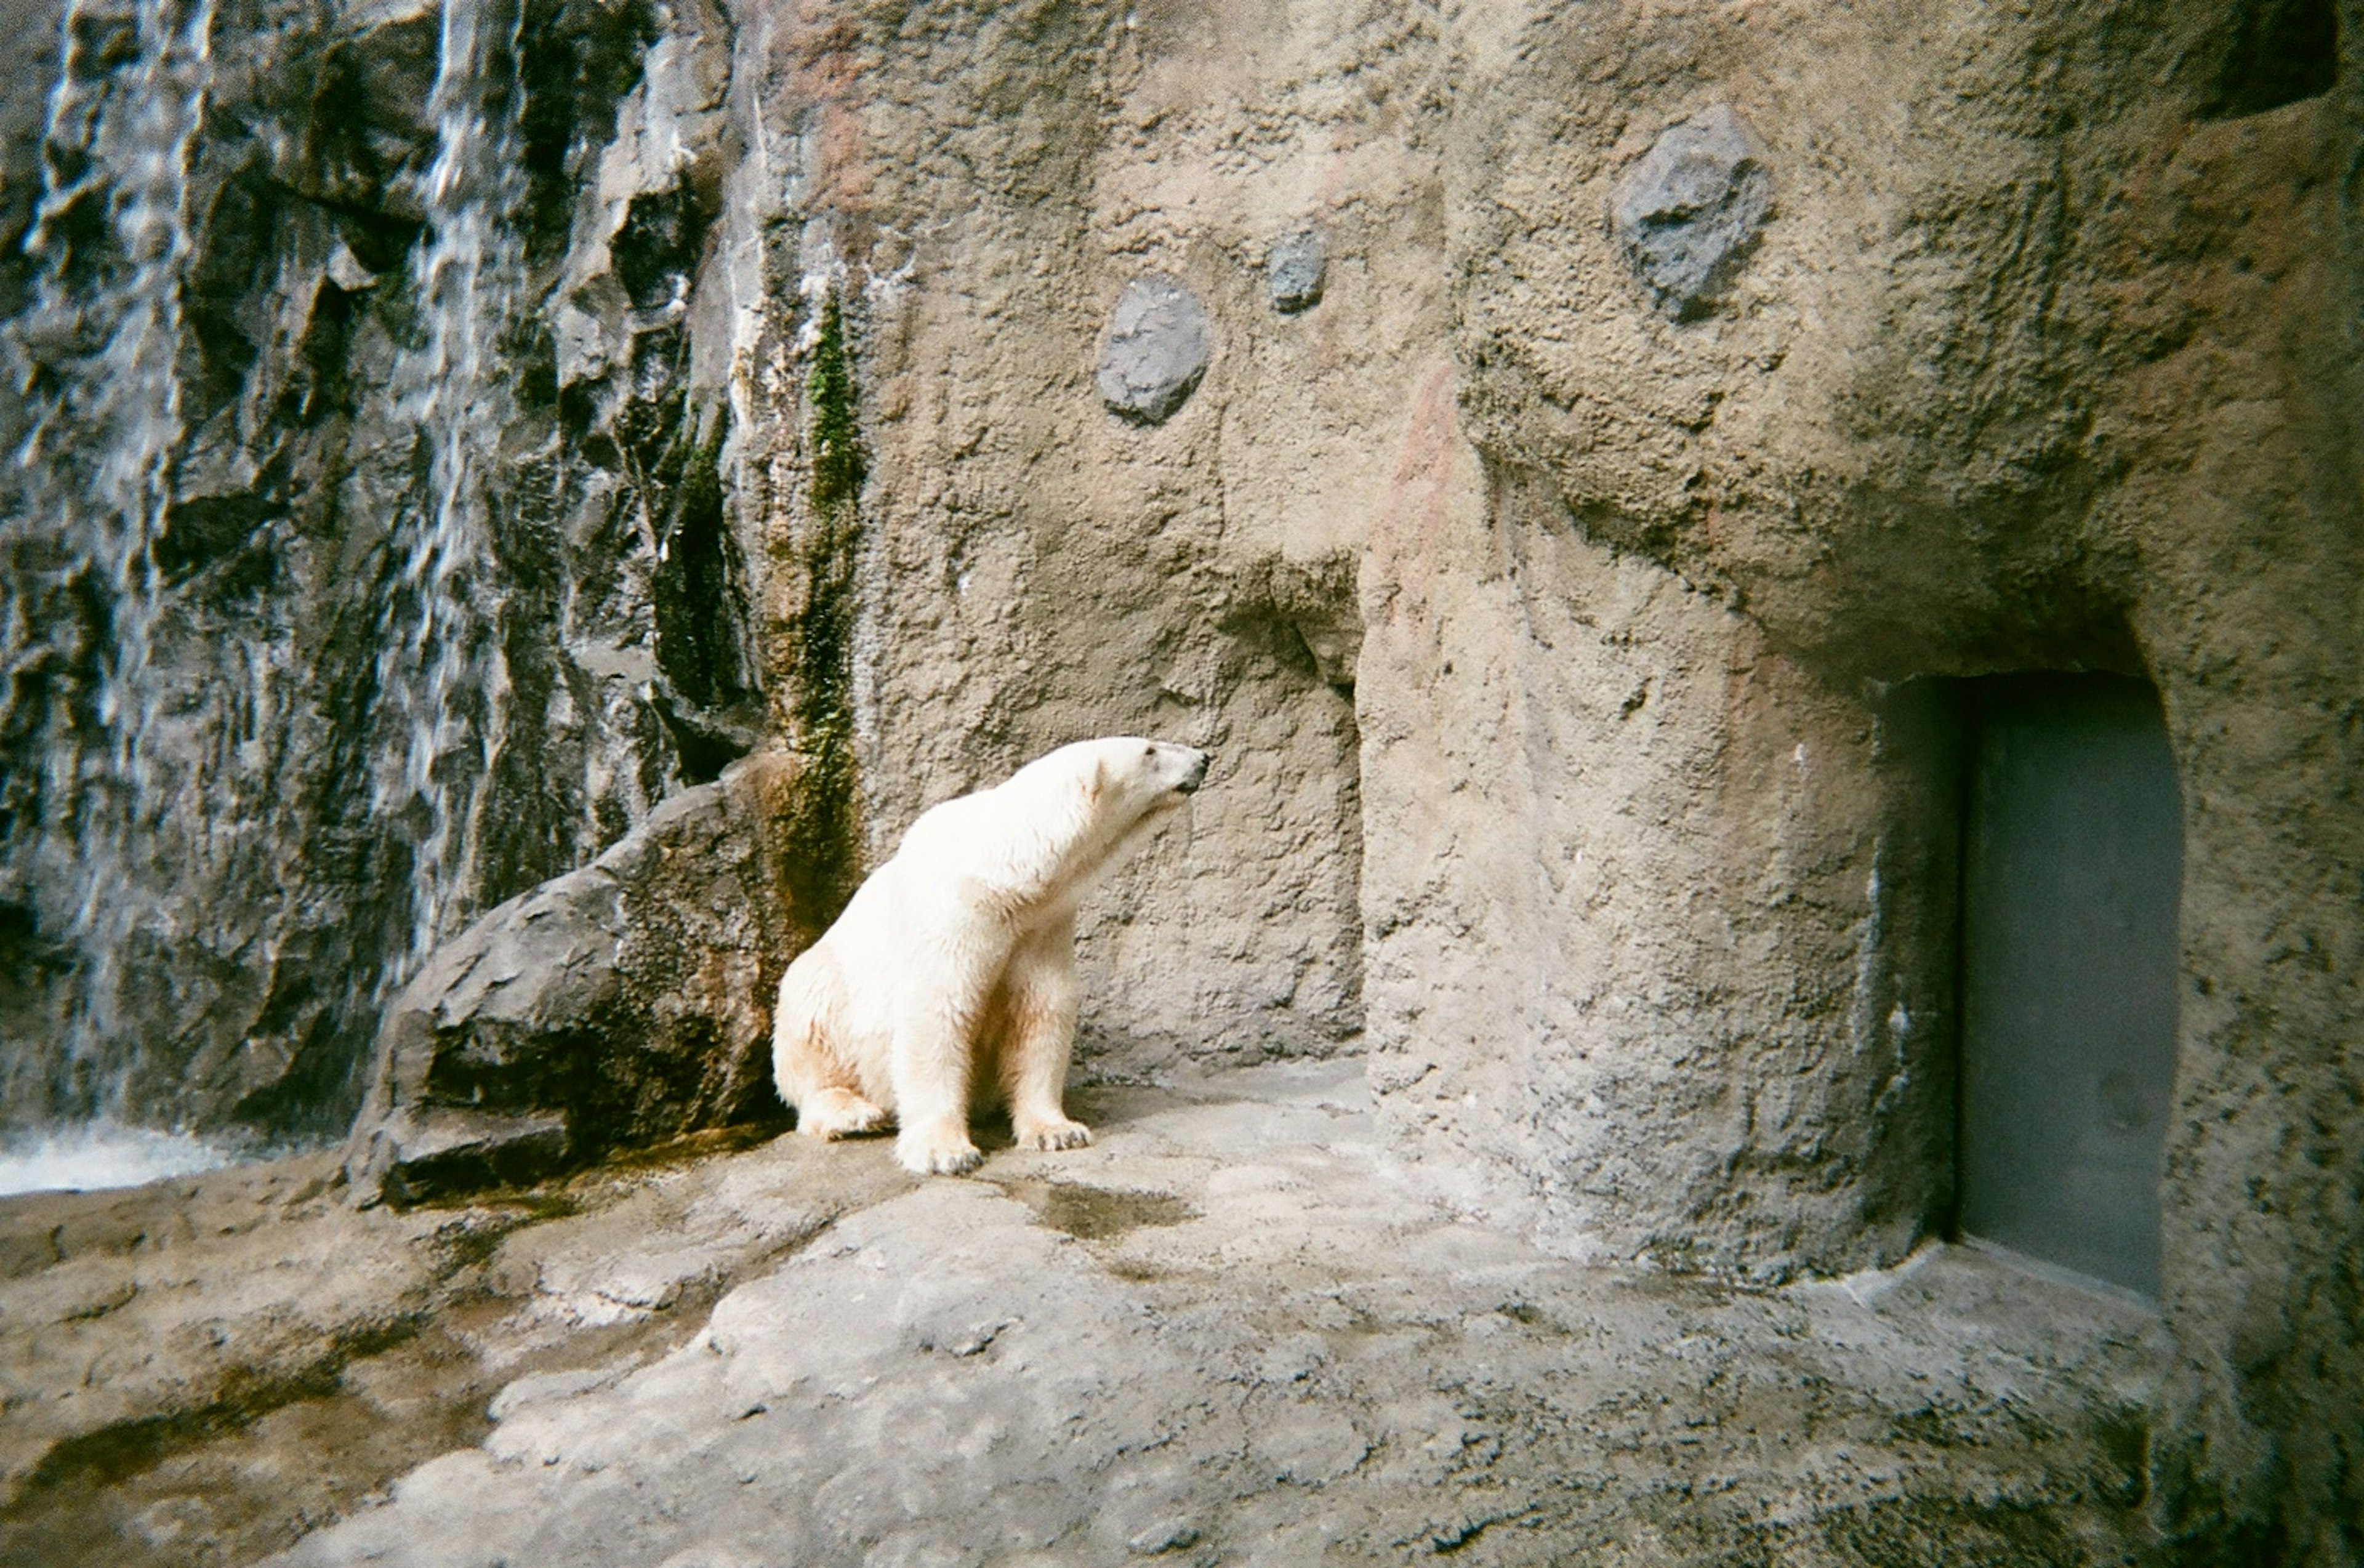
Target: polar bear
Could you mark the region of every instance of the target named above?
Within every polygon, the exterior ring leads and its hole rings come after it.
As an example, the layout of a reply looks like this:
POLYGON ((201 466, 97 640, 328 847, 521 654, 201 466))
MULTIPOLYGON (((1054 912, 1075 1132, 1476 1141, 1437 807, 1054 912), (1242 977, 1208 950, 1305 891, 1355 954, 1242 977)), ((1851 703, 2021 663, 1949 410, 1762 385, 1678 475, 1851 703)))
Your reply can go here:
POLYGON ((1079 998, 1073 951, 1075 908, 1096 877, 1138 846, 1203 783, 1211 758, 1191 747, 1137 738, 1108 738, 1065 745, 1022 768, 1003 784, 932 806, 909 828, 894 856, 862 884, 840 918, 787 969, 780 986, 774 1031, 775 1084, 805 1134, 828 1140, 897 1125, 897 1159, 914 1173, 962 1173, 982 1162, 968 1130, 970 1110, 1006 1106, 1019 1146, 1056 1151, 1087 1144, 1089 1130, 1064 1114, 1063 1095, 1079 998))

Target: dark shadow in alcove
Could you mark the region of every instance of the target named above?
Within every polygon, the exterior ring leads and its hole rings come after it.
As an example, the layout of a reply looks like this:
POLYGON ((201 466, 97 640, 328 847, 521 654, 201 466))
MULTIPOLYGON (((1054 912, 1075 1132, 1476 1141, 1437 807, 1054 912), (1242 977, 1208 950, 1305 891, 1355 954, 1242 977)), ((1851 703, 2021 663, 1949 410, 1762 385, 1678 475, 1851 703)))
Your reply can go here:
POLYGON ((2147 683, 2118 675, 2040 673, 1955 682, 1964 737, 1956 1230, 2155 1297, 2158 1289, 2161 1167, 2176 1055, 2182 834, 2179 789, 2159 701, 2147 683))
POLYGON ((2228 118, 2260 113, 2326 93, 2336 84, 2338 70, 2338 26, 2336 0, 2240 0, 2214 92, 2202 110, 2203 118, 2228 118))

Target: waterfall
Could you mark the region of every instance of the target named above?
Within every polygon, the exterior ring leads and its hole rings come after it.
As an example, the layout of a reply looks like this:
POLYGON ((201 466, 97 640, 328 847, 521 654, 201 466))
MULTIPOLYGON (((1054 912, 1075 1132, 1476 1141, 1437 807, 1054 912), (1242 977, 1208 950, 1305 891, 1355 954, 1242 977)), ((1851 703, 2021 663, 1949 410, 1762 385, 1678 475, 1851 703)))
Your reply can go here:
POLYGON ((465 904, 485 775, 501 741, 507 670, 496 637, 497 601, 484 487, 508 408, 490 360, 495 339, 512 316, 522 256, 514 220, 523 192, 519 159, 518 6, 496 32, 483 0, 442 0, 438 72, 429 106, 439 141, 422 194, 430 238, 413 263, 412 284, 425 323, 425 342, 397 365, 394 391, 426 452, 427 491, 407 524, 396 599, 379 651, 379 687, 395 736, 373 786, 378 811, 406 815, 418 824, 412 874, 413 918, 410 946, 394 956, 385 984, 389 993, 414 971, 465 904))
MULTIPOLYGON (((223 107, 208 128, 217 0, 64 0, 55 83, 45 105, 39 201, 26 241, 26 303, 0 327, 0 361, 14 395, 0 408, 0 992, 15 986, 0 1071, 0 1184, 108 1184, 217 1160, 210 1145, 122 1125, 126 1118, 173 1120, 173 1066, 204 1049, 217 1084, 238 1035, 172 1038, 221 972, 232 1016, 257 1018, 287 932, 320 916, 302 867, 275 889, 226 869, 258 845, 303 843, 300 822, 257 835, 258 814, 323 807, 242 793, 237 731, 303 721, 265 712, 271 682, 318 678, 288 641, 207 645, 225 623, 164 576, 175 506, 198 464, 208 384, 181 378, 201 351, 198 317, 184 317, 222 174, 210 161, 217 139, 248 136, 223 107), (255 894, 228 924, 204 900, 234 886, 255 894), (226 690, 215 671, 243 672, 244 687, 226 690)), ((379 573, 346 589, 361 614, 349 731, 359 762, 343 786, 354 810, 329 845, 391 893, 394 940, 354 946, 348 966, 315 937, 293 989, 340 990, 362 1024, 471 910, 486 779, 506 736, 508 686, 492 503, 503 431, 516 417, 501 342, 519 312, 524 187, 517 0, 442 0, 426 120, 434 137, 401 178, 422 221, 403 269, 392 364, 373 384, 370 461, 415 476, 381 493, 379 573)))
POLYGON ((43 928, 66 933, 78 957, 65 1017, 60 1096, 69 1113, 105 1113, 124 1062, 116 1018, 126 979, 118 962, 131 930, 157 908, 150 832, 155 815, 147 743, 159 706, 149 659, 160 590, 154 547, 164 521, 182 425, 177 355, 182 334, 180 284, 191 246, 185 206, 191 149, 206 116, 215 0, 71 0, 61 18, 59 72, 43 127, 41 196, 25 250, 33 265, 32 303, 0 338, 0 352, 18 406, 10 413, 12 508, 0 526, 0 649, 8 680, 0 689, 0 724, 40 733, 39 777, 8 781, 12 837, 13 882, 31 889, 43 928), (39 712, 18 711, 25 692, 43 693, 39 712))

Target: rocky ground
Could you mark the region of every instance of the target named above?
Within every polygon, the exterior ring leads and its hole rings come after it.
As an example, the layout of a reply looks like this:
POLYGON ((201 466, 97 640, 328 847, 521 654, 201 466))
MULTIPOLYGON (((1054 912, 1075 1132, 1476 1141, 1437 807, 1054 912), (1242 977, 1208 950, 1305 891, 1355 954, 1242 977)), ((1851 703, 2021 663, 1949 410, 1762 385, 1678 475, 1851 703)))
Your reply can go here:
POLYGON ((879 1140, 828 1147, 715 1137, 539 1189, 455 1207, 353 1210, 319 1157, 115 1192, 0 1204, 0 1560, 11 1563, 873 1564, 1395 1562, 1449 1556, 1471 1562, 2059 1564, 2135 1561, 2147 1551, 2143 1415, 2164 1353, 2149 1313, 1967 1248, 1933 1247, 1890 1272, 1767 1291, 1560 1260, 1425 1199, 1373 1140, 1359 1073, 1329 1065, 1264 1068, 1166 1089, 1105 1087, 1076 1096, 1100 1141, 1065 1156, 994 1151, 978 1180, 913 1181, 879 1140))

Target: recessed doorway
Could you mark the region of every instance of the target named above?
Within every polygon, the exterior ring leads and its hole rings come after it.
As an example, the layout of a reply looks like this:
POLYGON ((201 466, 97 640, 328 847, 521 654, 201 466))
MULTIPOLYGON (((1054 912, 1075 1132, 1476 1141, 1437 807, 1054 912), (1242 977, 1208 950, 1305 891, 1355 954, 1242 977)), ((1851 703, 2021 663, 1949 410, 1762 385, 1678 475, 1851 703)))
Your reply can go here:
POLYGON ((2049 674, 1994 678, 1969 684, 1973 730, 1964 840, 1958 1187, 1960 1230, 2042 1260, 2156 1297, 2159 1280, 2159 1185, 2177 1042, 2178 911, 2182 856, 2180 797, 2159 703, 2147 684, 2117 676, 2049 674))

